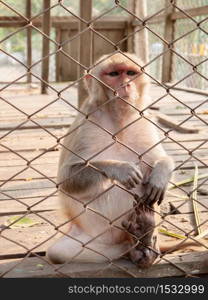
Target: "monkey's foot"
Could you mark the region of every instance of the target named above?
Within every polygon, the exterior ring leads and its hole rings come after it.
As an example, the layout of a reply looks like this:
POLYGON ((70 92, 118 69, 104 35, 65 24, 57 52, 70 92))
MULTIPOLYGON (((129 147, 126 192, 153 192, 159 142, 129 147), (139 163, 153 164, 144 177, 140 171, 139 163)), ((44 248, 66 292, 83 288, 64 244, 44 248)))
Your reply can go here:
POLYGON ((137 247, 129 251, 130 258, 133 263, 137 264, 138 267, 142 268, 146 268, 150 267, 158 256, 158 252, 155 248, 155 251, 147 247, 143 246, 138 247, 137 245, 137 247))

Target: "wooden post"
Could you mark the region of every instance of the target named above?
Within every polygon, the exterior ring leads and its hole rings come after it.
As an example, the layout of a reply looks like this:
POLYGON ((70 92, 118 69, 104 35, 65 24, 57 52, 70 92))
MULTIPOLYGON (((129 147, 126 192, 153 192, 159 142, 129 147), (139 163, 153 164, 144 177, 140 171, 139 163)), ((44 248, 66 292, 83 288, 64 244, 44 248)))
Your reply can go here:
MULTIPOLYGON (((31 66, 32 62, 32 32, 31 27, 28 27, 27 30, 27 65, 28 67, 31 66)), ((26 3, 26 16, 29 20, 31 17, 31 0, 27 0, 26 3)), ((27 82, 30 83, 31 83, 32 79, 30 71, 27 75, 27 82)))
MULTIPOLYGON (((126 32, 127 35, 132 35, 129 38, 128 36, 127 45, 127 51, 131 53, 135 52, 134 51, 134 42, 135 36, 130 34, 132 34, 134 33, 134 29, 133 22, 135 18, 131 15, 129 15, 128 18, 129 19, 127 23, 126 32)), ((136 0, 128 0, 127 5, 127 7, 130 12, 135 13, 136 0)))
MULTIPOLYGON (((171 4, 168 2, 170 1, 166 2, 166 7, 165 26, 164 24, 165 28, 164 39, 169 43, 174 40, 174 32, 175 20, 172 20, 172 14, 174 10, 174 7, 169 5, 171 4)), ((171 82, 172 68, 172 61, 173 57, 171 49, 163 55, 162 70, 162 83, 171 82)), ((168 49, 168 45, 164 45, 164 50, 166 50, 168 49)))
MULTIPOLYGON (((44 13, 43 18, 42 30, 48 37, 50 34, 50 10, 49 10, 44 13)), ((49 78, 49 56, 42 61, 42 76, 41 74, 42 79, 46 82, 48 82, 49 78)), ((48 55, 50 50, 49 49, 50 47, 49 43, 50 43, 49 39, 43 36, 42 47, 42 58, 48 55)), ((43 82, 41 82, 41 92, 42 94, 46 94, 47 92, 47 84, 43 82)), ((50 7, 50 0, 44 0, 43 5, 43 10, 45 10, 50 7)))
MULTIPOLYGON (((145 28, 135 34, 135 52, 140 59, 145 63, 147 63, 149 59, 149 55, 148 38, 148 32, 145 28)), ((146 16, 147 15, 146 0, 142 0, 138 1, 135 1, 135 15, 142 19, 143 20, 146 16)), ((134 29, 137 30, 142 26, 138 26, 134 29)))
MULTIPOLYGON (((92 62, 92 32, 89 30, 84 33, 80 35, 79 44, 79 62, 84 65, 84 66, 89 67, 92 62)), ((92 0, 80 0, 79 5, 80 13, 80 17, 85 20, 88 21, 92 19, 92 0)), ((78 103, 79 107, 81 106, 83 102, 87 95, 83 82, 79 82, 78 97, 78 103)), ((79 32, 80 32, 86 28, 87 26, 85 23, 80 21, 79 24, 79 32)), ((84 71, 82 67, 78 66, 78 74, 79 78, 82 76, 84 71)))
MULTIPOLYGON (((61 74, 61 55, 62 54, 58 53, 56 55, 56 82, 58 82, 62 81, 61 74)), ((62 32, 60 28, 56 28, 56 42, 60 44, 61 42, 61 32, 62 32)))

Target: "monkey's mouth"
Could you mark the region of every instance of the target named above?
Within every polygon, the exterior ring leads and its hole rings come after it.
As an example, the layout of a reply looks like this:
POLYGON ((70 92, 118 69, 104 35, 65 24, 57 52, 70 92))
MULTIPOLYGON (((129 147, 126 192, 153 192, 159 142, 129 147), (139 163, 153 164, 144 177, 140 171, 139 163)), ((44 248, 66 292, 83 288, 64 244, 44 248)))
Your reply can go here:
POLYGON ((125 97, 129 98, 132 93, 131 94, 132 90, 131 92, 131 87, 127 86, 126 86, 119 88, 117 91, 118 96, 122 98, 127 98, 125 97))

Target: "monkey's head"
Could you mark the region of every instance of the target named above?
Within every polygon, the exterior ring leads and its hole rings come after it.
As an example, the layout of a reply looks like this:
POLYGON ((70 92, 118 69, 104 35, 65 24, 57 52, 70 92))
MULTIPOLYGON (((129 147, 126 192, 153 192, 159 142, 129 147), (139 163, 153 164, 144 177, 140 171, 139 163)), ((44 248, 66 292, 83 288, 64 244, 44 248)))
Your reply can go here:
POLYGON ((117 98, 121 98, 133 104, 139 99, 142 93, 144 86, 149 83, 147 76, 142 72, 141 68, 143 64, 134 54, 126 53, 122 54, 116 53, 110 56, 106 55, 102 56, 95 64, 95 66, 86 76, 86 81, 88 90, 91 97, 93 97, 95 94, 97 98, 103 99, 103 95, 108 99, 114 99, 118 96, 117 98), (102 98, 100 94, 100 93, 103 93, 102 98))

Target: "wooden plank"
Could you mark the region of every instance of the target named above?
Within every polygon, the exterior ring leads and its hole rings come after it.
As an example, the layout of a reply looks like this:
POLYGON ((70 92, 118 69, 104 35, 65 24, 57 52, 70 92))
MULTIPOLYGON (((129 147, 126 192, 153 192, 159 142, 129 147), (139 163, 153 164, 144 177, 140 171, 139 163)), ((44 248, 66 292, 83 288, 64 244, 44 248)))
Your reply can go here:
MULTIPOLYGON (((21 129, 27 130, 25 129, 34 129, 43 127, 46 128, 58 128, 69 127, 69 125, 73 122, 74 118, 53 118, 49 119, 49 118, 41 120, 39 119, 34 118, 32 119, 38 123, 35 124, 34 122, 30 121, 29 121, 21 126, 19 126, 20 124, 20 122, 16 122, 8 124, 8 123, 0 125, 0 130, 9 130, 7 131, 17 128, 15 127, 19 127, 19 131, 21 129)), ((24 119, 21 121, 24 122, 24 119)), ((44 130, 43 128, 42 130, 44 130)))
POLYGON ((55 191, 56 191, 56 184, 46 179, 38 179, 36 180, 31 180, 27 181, 19 180, 12 180, 4 184, 5 185, 1 187, 1 200, 10 199, 10 197, 6 197, 4 193, 9 196, 19 198, 26 198, 33 197, 35 198, 40 197, 44 197, 51 194, 55 191))
MULTIPOLYGON (((178 208, 177 209, 177 211, 181 214, 188 214, 193 213, 193 207, 191 203, 191 201, 187 200, 188 201, 182 200, 176 200, 176 198, 174 197, 168 197, 165 199, 173 205, 172 207, 178 208)), ((208 201, 207 196, 197 196, 198 209, 200 213, 202 212, 206 212, 207 215, 208 211, 208 201), (202 205, 199 204, 201 203, 202 205)), ((185 220, 189 221, 188 220, 185 215, 184 221, 185 220)))
MULTIPOLYGON (((63 85, 57 86, 57 93, 51 91, 49 95, 29 94, 31 93, 14 95, 15 92, 11 95, 4 96, 7 102, 1 101, 1 117, 3 117, 6 113, 8 116, 14 114, 17 116, 19 116, 27 118, 27 114, 30 115, 35 114, 31 117, 41 116, 40 117, 46 116, 49 113, 56 113, 56 115, 61 115, 67 113, 74 114, 78 111, 70 105, 76 107, 77 101, 77 90, 74 86, 67 90, 61 93, 61 97, 63 97, 63 99, 57 96, 58 92, 68 85, 67 84, 63 85), (30 101, 28 101, 28 96, 29 98, 30 101), (17 109, 14 108, 17 107, 17 109)), ((2 93, 2 97, 4 97, 3 92, 2 93)))
MULTIPOLYGON (((179 138, 179 136, 177 137, 177 141, 185 145, 199 145, 205 140, 203 136, 202 137, 201 139, 201 133, 200 135, 198 134, 194 135, 193 133, 193 140, 190 139, 190 135, 188 139, 187 136, 188 135, 181 134, 179 138), (193 144, 190 144, 191 143, 193 144)), ((163 143, 167 145, 168 144, 177 148, 174 149, 178 149, 178 147, 181 148, 178 145, 171 140, 169 139, 168 139, 163 143)))
MULTIPOLYGON (((124 29, 126 24, 128 21, 129 17, 122 16, 118 16, 114 15, 113 17, 107 15, 102 17, 102 19, 97 20, 93 22, 95 30, 106 29, 110 30, 113 29, 124 29)), ((65 29, 69 28, 73 30, 78 30, 78 21, 76 17, 70 16, 51 16, 51 26, 57 28, 61 29, 65 29)), ((0 16, 0 27, 24 27, 28 23, 20 17, 16 16, 0 16)), ((160 23, 164 21, 165 15, 162 13, 158 15, 151 18, 151 16, 147 16, 145 19, 147 24, 155 24, 160 23)), ((36 17, 32 22, 34 27, 42 27, 42 17, 36 17)), ((132 22, 132 26, 137 26, 142 24, 139 20, 135 20, 132 22)))
MULTIPOLYGON (((90 66, 92 62, 92 33, 90 29, 81 34, 81 32, 87 28, 88 26, 86 23, 80 20, 79 23, 79 31, 80 35, 79 40, 79 62, 86 67, 90 66)), ((80 18, 81 18, 86 21, 90 21, 92 18, 92 0, 80 0, 79 3, 79 12, 80 18)), ((87 95, 86 89, 85 89, 83 81, 79 83, 78 96, 79 106, 79 108, 82 104, 87 95)), ((84 71, 82 67, 78 65, 78 78, 82 77, 84 73, 84 71)))
MULTIPOLYGON (((22 152, 21 154, 25 159, 30 161, 31 160, 35 158, 35 156, 39 156, 40 154, 44 154, 34 160, 32 164, 35 166, 36 165, 44 165, 45 163, 52 164, 56 164, 58 161, 60 153, 59 151, 52 151, 46 152, 40 151, 34 152, 34 150, 30 148, 28 152, 22 152)), ((8 152, 3 153, 0 154, 0 167, 8 167, 21 166, 25 166, 25 160, 12 153, 8 152)), ((2 149, 1 147, 0 150, 2 149)))
MULTIPOLYGON (((175 90, 182 91, 184 92, 191 93, 195 94, 200 95, 208 96, 208 92, 205 90, 193 88, 189 87, 188 89, 185 85, 184 87, 180 85, 181 86, 176 85, 176 86, 172 88, 175 90)), ((170 87, 174 85, 174 83, 166 83, 167 86, 170 87)))
MULTIPOLYGON (((47 92, 47 83, 49 80, 49 57, 48 57, 50 50, 50 42, 48 38, 44 36, 43 35, 42 48, 42 59, 43 59, 42 63, 41 78, 44 80, 42 81, 41 82, 41 92, 42 94, 46 94, 47 92)), ((50 19, 50 10, 51 9, 47 10, 50 6, 51 1, 49 0, 44 0, 43 3, 43 10, 45 11, 43 15, 43 19, 42 30, 45 35, 50 36, 50 26, 51 28, 50 19)))
MULTIPOLYGON (((26 198, 15 196, 18 194, 16 193, 11 193, 11 192, 8 194, 13 196, 10 200, 4 200, 0 199, 0 216, 9 215, 20 215, 24 214, 28 212, 29 207, 31 207, 31 211, 36 212, 55 210, 59 209, 60 207, 57 195, 55 196, 50 196, 50 194, 54 191, 50 191, 50 193, 43 195, 45 196, 39 197, 33 197, 31 196, 26 198)), ((0 198, 1 196, 1 192, 0 194, 0 198)))
MULTIPOLYGON (((31 140, 31 144, 28 144, 28 139, 29 138, 22 139, 22 142, 18 143, 18 140, 6 139, 2 145, 9 147, 9 149, 15 153, 12 152, 6 151, 4 147, 0 145, 0 149, 2 152, 0 155, 1 159, 3 158, 4 161, 7 160, 8 155, 12 153, 13 153, 12 159, 15 160, 15 159, 20 156, 17 155, 20 154, 22 158, 22 165, 25 165, 26 160, 25 159, 31 160, 31 159, 36 157, 40 154, 44 153, 45 156, 47 154, 46 153, 58 151, 59 148, 55 142, 54 144, 54 140, 47 137, 45 137, 45 141, 43 141, 42 135, 41 137, 37 137, 36 143, 35 145, 35 138, 31 140), (29 151, 33 151, 33 156, 29 155, 29 151), (24 142, 28 145, 24 147, 24 142), (18 154, 15 154, 16 151, 18 154), (37 144, 38 140, 39 144, 37 144)), ((7 165, 7 163, 3 164, 3 166, 7 165)))
MULTIPOLYGON (((36 152, 38 156, 39 151, 43 152, 44 151, 49 151, 55 147, 56 147, 57 143, 55 137, 49 134, 44 138, 41 136, 37 137, 36 142, 35 144, 35 137, 31 139, 31 143, 28 143, 29 140, 28 137, 23 137, 21 141, 21 135, 18 140, 18 138, 16 138, 11 134, 9 139, 5 138, 3 139, 2 144, 3 145, 7 147, 8 147, 14 151, 18 152, 19 151, 31 151, 33 150, 38 151, 33 153, 35 158, 36 152)), ((5 152, 5 148, 2 146, 0 149, 5 152)), ((14 130, 15 134, 19 133, 21 130, 18 131, 14 130)), ((26 127, 26 126, 23 129, 31 128, 29 127, 30 126, 26 127)), ((55 127, 57 125, 53 124, 55 125, 51 125, 52 127, 54 126, 55 127)), ((39 128, 31 126, 32 129, 33 128, 39 128)), ((61 129, 63 125, 63 122, 61 126, 60 125, 61 129)), ((27 131, 28 130, 23 130, 23 132, 27 131)), ((11 129, 14 127, 10 127, 11 129)), ((30 132, 28 132, 29 136, 30 132)))
POLYGON ((202 16, 206 16, 208 13, 208 5, 204 5, 206 6, 197 7, 188 9, 184 9, 182 10, 186 13, 182 13, 184 12, 178 10, 172 13, 171 18, 172 20, 183 19, 187 18, 187 14, 191 16, 191 17, 202 16))
POLYGON ((207 274, 207 263, 203 263, 208 261, 208 254, 207 251, 201 252, 185 254, 176 257, 172 255, 167 255, 167 261, 162 260, 160 263, 157 263, 147 269, 140 269, 134 264, 124 259, 112 262, 114 264, 102 263, 97 264, 93 263, 71 263, 63 265, 53 265, 44 258, 27 258, 23 260, 17 260, 6 263, 2 263, 0 266, 0 275, 2 274, 6 278, 30 278, 63 277, 63 276, 75 278, 114 278, 112 277, 119 278, 133 277, 142 278, 155 278, 183 276, 192 274, 196 276, 198 274, 207 274), (62 268, 58 271, 56 271, 58 266, 62 268))
MULTIPOLYGON (((94 22, 93 23, 96 30, 104 29, 108 30, 117 29, 124 29, 127 21, 128 21, 128 17, 122 16, 115 16, 115 14, 112 18, 112 16, 104 16, 103 15, 102 20, 98 20, 94 22)), ((79 23, 78 19, 72 16, 51 16, 51 26, 57 28, 61 29, 65 29, 78 30, 79 23)), ((0 16, 0 27, 22 27, 28 24, 27 23, 27 22, 20 17, 12 16, 0 16)), ((38 27, 42 27, 42 17, 36 17, 32 22, 33 26, 38 27)), ((157 22, 156 20, 153 21, 157 22)))
MULTIPOLYGON (((186 214, 182 214, 168 215, 163 218, 162 222, 159 227, 164 229, 168 231, 183 235, 189 234, 189 235, 194 237, 197 233, 197 229, 195 223, 194 214, 192 213, 188 213, 186 214)), ((208 211, 208 210, 206 210, 200 212, 200 224, 204 224, 201 227, 202 231, 204 231, 208 229, 207 215, 208 211)), ((204 241, 201 241, 202 245, 208 246, 204 241)), ((174 239, 179 243, 182 241, 178 239, 174 239)), ((165 239, 166 243, 168 241, 168 237, 166 237, 165 239)))
POLYGON ((6 223, 10 218, 14 214, 10 214, 0 216, 1 233, 0 240, 0 256, 12 254, 21 253, 22 254, 26 252, 26 249, 36 249, 33 251, 45 251, 49 245, 50 245, 62 235, 64 235, 58 231, 64 232, 68 230, 69 225, 64 223, 68 220, 61 214, 60 210, 52 211, 48 211, 35 213, 35 206, 33 212, 31 208, 31 213, 28 212, 26 215, 23 213, 18 213, 14 215, 17 216, 22 217, 26 216, 38 224, 28 227, 19 227, 6 229, 4 227, 6 223), (57 231, 56 226, 60 226, 57 231))
MULTIPOLYGON (((147 25, 152 24, 159 24, 163 22, 164 22, 165 16, 165 14, 163 13, 161 13, 153 17, 150 16, 152 15, 147 15, 146 19, 145 17, 145 22, 147 25)), ((135 19, 132 23, 133 26, 137 26, 142 24, 141 23, 139 20, 135 19)))
MULTIPOLYGON (((93 34, 93 56, 94 60, 97 60, 102 55, 112 53, 114 50, 115 52, 115 47, 107 42, 103 38, 96 34, 93 34)), ((118 42, 123 40, 125 33, 125 29, 123 30, 116 30, 112 29, 111 31, 105 30, 101 30, 101 34, 104 36, 105 36, 114 43, 119 43, 118 45, 120 50, 124 52, 128 51, 127 50, 127 42, 126 40, 120 43, 118 42)))
MULTIPOLYGON (((203 131, 200 132, 200 134, 186 135, 188 134, 180 134, 174 131, 172 131, 169 133, 170 139, 169 141, 173 143, 175 142, 179 142, 182 145, 187 142, 191 142, 193 137, 193 139, 198 137, 198 141, 204 142, 207 138, 207 132, 203 131), (186 141, 185 139, 186 137, 186 141)), ((168 142, 168 137, 167 140, 168 142)))
MULTIPOLYGON (((177 178, 178 179, 173 180, 176 181, 182 181, 193 176, 194 174, 194 166, 192 170, 188 170, 184 171, 183 169, 183 171, 179 170, 175 171, 174 173, 177 178)), ((200 175, 205 174, 207 174, 207 170, 206 169, 202 169, 200 172, 200 175)))
POLYGON ((2 167, 1 168, 1 172, 2 174, 0 182, 0 187, 4 180, 9 180, 11 177, 16 180, 23 180, 28 181, 26 180, 40 179, 45 177, 46 179, 50 178, 53 181, 57 173, 58 163, 54 163, 56 164, 46 164, 45 166, 39 165, 34 166, 35 170, 29 167, 27 167, 26 163, 25 166, 15 166, 14 168, 2 167), (26 167, 27 169, 25 170, 24 170, 26 167))
MULTIPOLYGON (((176 149, 169 149, 165 150, 169 153, 169 155, 179 156, 182 155, 186 155, 188 154, 187 150, 181 149, 183 148, 180 148, 176 149)), ((199 148, 200 149, 194 151, 194 154, 197 155, 206 155, 207 153, 207 149, 206 147, 203 147, 199 148)), ((187 148, 190 151, 195 149, 196 145, 191 142, 190 143, 191 146, 187 148)))

